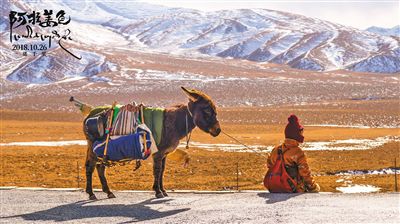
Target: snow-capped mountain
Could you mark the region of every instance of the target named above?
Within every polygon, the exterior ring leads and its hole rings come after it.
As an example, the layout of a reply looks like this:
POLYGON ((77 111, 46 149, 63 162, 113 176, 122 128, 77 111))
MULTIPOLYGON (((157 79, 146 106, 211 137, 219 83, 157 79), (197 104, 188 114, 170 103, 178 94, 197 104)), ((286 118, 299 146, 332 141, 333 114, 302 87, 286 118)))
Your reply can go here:
POLYGON ((95 75, 106 72, 115 71, 118 66, 110 62, 106 61, 104 56, 95 53, 73 49, 75 54, 76 53, 83 57, 80 61, 72 57, 66 57, 68 55, 60 49, 56 49, 45 56, 40 56, 28 61, 8 76, 8 79, 12 81, 17 81, 29 83, 36 83, 41 84, 46 83, 50 83, 70 78, 85 77, 97 80, 100 79, 95 75))
POLYGON ((157 53, 158 52, 181 55, 189 57, 207 56, 223 58, 235 58, 258 62, 268 62, 287 65, 293 68, 321 71, 344 69, 363 72, 392 73, 400 73, 400 38, 392 36, 384 36, 309 17, 284 12, 262 9, 247 9, 206 12, 191 9, 171 8, 138 2, 120 2, 70 1, 57 0, 59 1, 16 2, 2 5, 1 40, 2 51, 0 55, 2 62, 2 73, 11 81, 42 83, 56 82, 72 76, 91 77, 99 73, 112 71, 116 66, 109 62, 103 52, 107 51, 111 56, 114 49, 126 49, 157 53), (64 10, 70 16, 72 21, 68 26, 72 32, 73 42, 71 46, 86 57, 81 61, 65 59, 57 44, 48 56, 23 57, 10 50, 9 35, 8 15, 10 10, 31 11, 36 9, 43 11, 43 9, 64 10))
POLYGON ((158 16, 150 17, 129 25, 119 27, 118 31, 131 39, 135 39, 152 49, 156 49, 171 52, 197 52, 214 56, 238 58, 261 62, 270 62, 288 65, 295 68, 320 71, 342 69, 347 69, 358 71, 395 73, 400 71, 400 60, 398 56, 399 46, 399 39, 382 36, 321 20, 288 13, 261 9, 245 9, 205 13, 193 10, 179 10, 158 16))
POLYGON ((381 35, 388 36, 395 36, 400 37, 400 25, 389 28, 385 28, 373 26, 366 29, 366 31, 367 31, 381 35))

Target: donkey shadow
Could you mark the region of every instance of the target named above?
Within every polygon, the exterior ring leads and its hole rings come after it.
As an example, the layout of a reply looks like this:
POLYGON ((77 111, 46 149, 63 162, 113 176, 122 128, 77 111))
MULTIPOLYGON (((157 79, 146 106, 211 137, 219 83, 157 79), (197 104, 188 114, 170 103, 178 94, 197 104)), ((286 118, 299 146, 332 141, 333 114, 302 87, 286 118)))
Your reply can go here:
POLYGON ((173 199, 161 200, 150 199, 136 204, 121 204, 101 205, 91 204, 96 201, 81 201, 59 206, 45 210, 31 213, 13 216, 3 218, 13 218, 20 217, 25 220, 34 221, 51 221, 58 222, 83 219, 87 218, 118 217, 123 217, 132 218, 132 220, 123 223, 129 223, 150 220, 162 218, 166 217, 190 210, 190 208, 178 209, 166 211, 159 211, 151 209, 148 205, 164 203, 172 200, 173 199))
POLYGON ((289 199, 303 194, 301 193, 269 193, 265 192, 267 193, 258 193, 257 196, 267 199, 266 202, 268 204, 272 204, 285 201, 289 199))

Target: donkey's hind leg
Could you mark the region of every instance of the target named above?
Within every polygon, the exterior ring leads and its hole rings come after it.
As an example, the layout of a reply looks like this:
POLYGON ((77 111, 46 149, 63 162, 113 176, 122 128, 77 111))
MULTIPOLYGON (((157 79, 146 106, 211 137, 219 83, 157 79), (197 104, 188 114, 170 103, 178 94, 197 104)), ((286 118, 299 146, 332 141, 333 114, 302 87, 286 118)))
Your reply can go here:
POLYGON ((86 172, 86 193, 90 194, 89 195, 89 200, 97 200, 97 199, 94 193, 93 194, 92 181, 92 175, 94 171, 96 162, 92 160, 87 160, 85 164, 86 172))
POLYGON ((168 195, 165 189, 164 190, 163 181, 164 173, 166 165, 166 159, 167 157, 165 156, 162 161, 162 167, 160 179, 160 188, 162 193, 164 197, 167 197, 168 195))
POLYGON ((101 164, 97 164, 96 167, 97 171, 102 187, 102 191, 106 193, 108 198, 115 198, 115 196, 110 190, 108 186, 108 184, 105 175, 105 165, 101 164))

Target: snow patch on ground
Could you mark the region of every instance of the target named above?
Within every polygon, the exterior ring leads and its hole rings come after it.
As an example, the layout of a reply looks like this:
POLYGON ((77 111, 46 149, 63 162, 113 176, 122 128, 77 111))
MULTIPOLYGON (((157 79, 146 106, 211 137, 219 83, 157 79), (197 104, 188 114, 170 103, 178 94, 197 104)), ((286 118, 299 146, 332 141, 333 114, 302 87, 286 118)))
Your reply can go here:
MULTIPOLYGON (((216 151, 237 152, 266 152, 270 151, 274 148, 273 146, 255 145, 249 145, 247 146, 251 149, 250 150, 243 146, 238 144, 211 144, 195 142, 190 142, 190 146, 193 147, 203 149, 210 151, 216 151)), ((179 148, 183 148, 187 145, 183 143, 179 144, 179 148)))
POLYGON ((87 145, 87 141, 85 140, 72 140, 68 141, 44 141, 26 142, 16 142, 4 143, 0 143, 0 146, 40 146, 51 147, 60 146, 79 145, 87 145))
MULTIPOLYGON (((153 70, 146 70, 136 69, 136 74, 133 76, 138 80, 155 80, 178 81, 191 81, 208 82, 225 81, 248 80, 248 78, 242 77, 235 77, 213 76, 207 76, 199 74, 190 73, 182 72, 174 73, 170 73, 165 71, 153 70)), ((131 69, 129 70, 133 70, 135 69, 131 69)))
MULTIPOLYGON (((366 150, 378 147, 390 141, 394 141, 399 142, 400 140, 398 137, 385 136, 387 137, 381 137, 374 139, 355 139, 341 140, 326 142, 314 142, 304 143, 301 147, 304 151, 313 150, 321 151, 326 150, 366 150)), ((195 142, 190 142, 190 146, 196 148, 212 151, 240 152, 261 152, 259 153, 271 152, 274 146, 260 145, 247 145, 249 148, 239 144, 214 144, 195 142)), ((56 146, 79 145, 86 145, 86 140, 71 140, 69 141, 46 141, 24 142, 20 142, 0 143, 0 146, 56 146)), ((178 147, 183 148, 187 145, 182 142, 178 147)))
POLYGON ((400 169, 388 168, 384 169, 374 170, 354 170, 342 171, 335 174, 336 175, 343 176, 352 175, 391 175, 396 173, 400 173, 400 169))
MULTIPOLYGON (((399 142, 400 140, 398 137, 386 136, 373 139, 356 139, 338 140, 327 142, 310 142, 302 144, 301 147, 303 150, 308 151, 341 150, 366 150, 375 148, 381 146, 386 143, 390 141, 394 141, 399 142)), ((274 146, 260 145, 247 145, 250 149, 247 148, 242 145, 238 144, 211 144, 192 142, 189 144, 193 147, 199 148, 211 151, 219 150, 229 152, 271 152, 274 146)), ((185 145, 181 143, 180 147, 184 147, 185 145)))
POLYGON ((399 142, 400 140, 398 137, 388 136, 384 136, 386 137, 379 137, 375 139, 355 139, 339 140, 335 140, 327 142, 309 142, 305 143, 301 146, 303 150, 319 150, 317 151, 324 150, 366 150, 374 148, 381 146, 390 141, 392 141, 399 142))
POLYGON ((381 188, 370 185, 361 185, 353 184, 355 185, 351 185, 343 187, 338 187, 335 189, 343 193, 368 193, 379 192, 379 191, 381 188))
POLYGON ((379 128, 400 128, 400 127, 396 126, 389 126, 375 127, 359 125, 345 125, 327 124, 311 124, 309 125, 305 125, 303 126, 312 127, 329 127, 346 128, 353 128, 362 129, 379 128))

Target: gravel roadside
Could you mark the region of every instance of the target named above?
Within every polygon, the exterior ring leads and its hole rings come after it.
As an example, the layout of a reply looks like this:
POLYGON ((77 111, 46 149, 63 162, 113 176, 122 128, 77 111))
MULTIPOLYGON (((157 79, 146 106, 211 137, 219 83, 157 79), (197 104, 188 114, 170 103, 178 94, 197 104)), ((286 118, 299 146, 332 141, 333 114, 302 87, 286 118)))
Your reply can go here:
POLYGON ((0 190, 1 202, 1 216, 0 223, 52 223, 56 222, 77 223, 128 223, 132 222, 155 223, 287 223, 398 223, 400 219, 400 193, 350 194, 329 193, 311 194, 273 194, 262 192, 221 193, 205 192, 181 192, 177 193, 171 192, 169 197, 161 199, 155 199, 152 192, 115 192, 116 199, 106 199, 104 194, 97 192, 98 201, 88 201, 86 193, 73 190, 68 191, 15 189, 7 190, 0 190))

